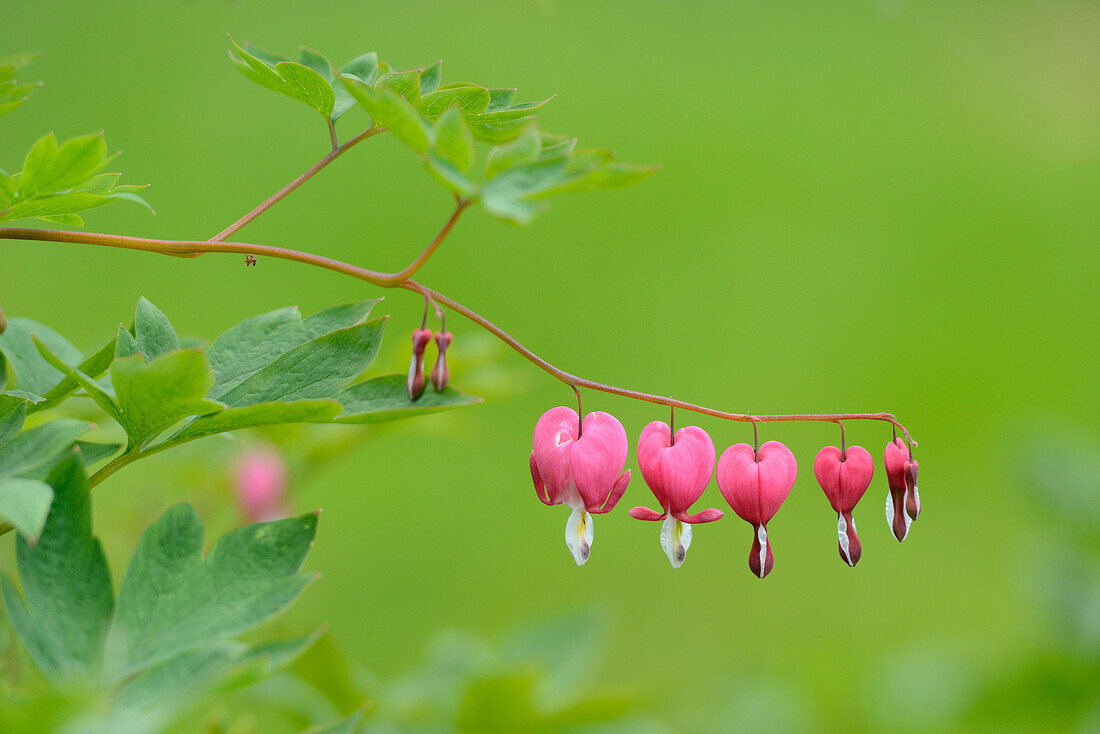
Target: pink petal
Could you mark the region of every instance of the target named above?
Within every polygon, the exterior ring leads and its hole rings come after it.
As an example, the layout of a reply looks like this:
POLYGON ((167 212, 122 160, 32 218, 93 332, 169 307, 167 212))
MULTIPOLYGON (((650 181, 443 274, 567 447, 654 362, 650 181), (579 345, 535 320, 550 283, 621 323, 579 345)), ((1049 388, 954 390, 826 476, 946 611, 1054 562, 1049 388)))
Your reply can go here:
POLYGON ((837 513, 851 512, 862 497, 870 483, 874 472, 874 463, 869 453, 860 446, 847 447, 845 460, 841 462, 841 450, 834 446, 827 446, 820 451, 815 459, 814 468, 815 476, 834 509, 837 513))
POLYGON ((589 511, 594 511, 606 502, 624 468, 628 452, 627 435, 620 422, 608 413, 598 411, 587 414, 584 419, 580 438, 573 443, 569 451, 572 476, 577 490, 589 511))
POLYGON ((657 421, 646 426, 639 438, 638 449, 638 458, 643 477, 663 507, 683 514, 699 498, 709 482, 714 471, 715 461, 714 445, 707 433, 694 425, 677 430, 675 443, 670 446, 671 430, 667 424, 657 421))
POLYGON ((568 500, 572 491, 572 483, 570 461, 570 449, 576 437, 578 424, 576 412, 566 407, 555 407, 545 412, 537 422, 533 436, 533 455, 550 504, 562 504, 568 500))
POLYGON ((749 444, 742 443, 729 447, 718 462, 717 477, 720 490, 733 510, 743 519, 755 525, 765 524, 774 516, 789 494, 797 475, 797 462, 789 449, 777 441, 768 441, 760 449, 758 462, 756 453, 749 444))
POLYGON ((553 505, 553 504, 546 495, 545 485, 539 472, 537 462, 533 451, 530 457, 530 468, 535 489, 538 497, 544 504, 553 505))
POLYGON ((646 507, 641 506, 632 508, 627 513, 633 518, 648 521, 662 521, 667 517, 667 513, 658 513, 646 507))
POLYGON ((606 501, 601 508, 590 510, 591 513, 596 514, 606 513, 613 509, 624 493, 629 483, 631 476, 630 470, 626 470, 618 479, 612 489, 606 501))
POLYGON ((700 524, 712 522, 720 519, 725 515, 722 511, 717 509, 711 508, 702 511, 694 515, 687 515, 683 512, 677 513, 672 513, 674 517, 682 522, 690 524, 700 524))

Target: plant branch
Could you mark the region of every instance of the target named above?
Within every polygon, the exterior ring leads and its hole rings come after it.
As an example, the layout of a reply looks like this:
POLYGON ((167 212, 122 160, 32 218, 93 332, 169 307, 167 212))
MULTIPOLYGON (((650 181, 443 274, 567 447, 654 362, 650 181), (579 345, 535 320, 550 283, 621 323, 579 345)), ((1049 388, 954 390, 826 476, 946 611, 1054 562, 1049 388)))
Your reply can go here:
MULTIPOLYGON (((32 229, 0 228, 0 239, 13 239, 96 245, 140 250, 181 257, 195 257, 211 252, 255 254, 294 261, 334 271, 386 288, 400 287, 415 292, 464 316, 488 331, 541 369, 569 386, 585 388, 690 411, 722 419, 744 422, 808 421, 829 422, 848 420, 872 420, 890 423, 898 429, 912 446, 917 445, 906 428, 890 413, 812 413, 769 415, 755 415, 726 412, 666 397, 622 388, 581 377, 560 369, 538 356, 502 329, 462 304, 403 276, 405 272, 419 268, 450 229, 463 207, 460 206, 429 248, 406 269, 395 273, 381 273, 310 253, 278 247, 245 243, 213 241, 160 240, 93 233, 32 229)), ((109 465, 93 476, 98 476, 108 469, 109 465)))
POLYGON ((385 131, 385 127, 373 126, 365 130, 344 144, 338 146, 334 128, 330 124, 333 146, 332 150, 309 169, 252 210, 210 239, 210 243, 223 241, 252 221, 329 164, 345 152, 360 142, 385 131))

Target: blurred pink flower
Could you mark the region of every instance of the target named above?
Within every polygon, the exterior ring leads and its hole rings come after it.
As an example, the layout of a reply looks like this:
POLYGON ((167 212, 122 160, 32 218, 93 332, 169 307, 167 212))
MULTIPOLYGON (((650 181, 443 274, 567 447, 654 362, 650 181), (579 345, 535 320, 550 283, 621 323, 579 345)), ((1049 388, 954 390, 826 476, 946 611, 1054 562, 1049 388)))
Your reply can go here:
POLYGON ((281 454, 272 448, 254 448, 246 451, 238 457, 234 472, 234 478, 239 506, 250 522, 265 522, 290 516, 290 512, 286 502, 287 479, 285 462, 281 454))
POLYGON ((784 444, 769 440, 761 446, 758 453, 747 443, 735 444, 724 451, 717 464, 717 480, 720 491, 737 515, 754 526, 754 538, 749 557, 749 566, 755 575, 763 579, 773 567, 773 553, 768 538, 766 526, 788 496, 797 475, 797 463, 791 451, 784 444))
POLYGON ((662 421, 654 421, 647 425, 640 434, 637 450, 639 464, 643 477, 662 508, 661 514, 646 507, 634 507, 628 513, 637 520, 663 521, 660 539, 662 547, 674 568, 679 568, 684 560, 692 538, 691 524, 708 523, 719 519, 724 515, 719 509, 708 509, 694 515, 686 514, 689 508, 701 495, 709 483, 715 467, 715 449, 709 434, 694 425, 677 430, 674 443, 670 426, 662 421))
POLYGON ((577 412, 568 407, 555 407, 542 414, 534 429, 530 468, 535 489, 540 500, 547 505, 566 504, 571 510, 565 533, 566 543, 577 565, 584 565, 589 556, 594 534, 590 513, 599 514, 609 512, 620 499, 630 480, 631 471, 623 471, 628 452, 627 436, 620 422, 608 413, 589 412, 579 425, 577 412))

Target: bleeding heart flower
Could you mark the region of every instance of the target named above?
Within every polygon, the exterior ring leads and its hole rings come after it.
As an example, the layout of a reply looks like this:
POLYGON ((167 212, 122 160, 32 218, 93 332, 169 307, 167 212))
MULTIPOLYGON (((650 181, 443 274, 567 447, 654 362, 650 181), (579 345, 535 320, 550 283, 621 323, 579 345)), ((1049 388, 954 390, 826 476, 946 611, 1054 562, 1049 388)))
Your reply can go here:
POLYGON ((590 513, 599 514, 609 512, 620 499, 630 480, 631 471, 623 471, 628 452, 627 435, 620 422, 608 413, 594 412, 586 414, 578 432, 578 414, 568 407, 554 407, 540 417, 534 430, 530 467, 535 489, 540 500, 547 505, 565 504, 572 510, 566 527, 565 538, 567 547, 578 565, 584 565, 589 556, 594 534, 590 513))
POLYGON ((407 393, 410 400, 415 401, 421 397, 425 388, 425 380, 423 368, 424 356, 427 345, 431 342, 432 332, 427 329, 414 329, 412 337, 413 345, 413 351, 406 383, 407 393))
POLYGON ((772 519, 788 495, 797 475, 797 463, 791 451, 784 445, 775 441, 768 441, 761 446, 758 455, 753 447, 745 443, 734 444, 724 451, 717 464, 717 478, 719 489, 737 515, 754 526, 754 538, 749 557, 749 568, 760 578, 764 578, 773 568, 773 555, 766 528, 767 523, 772 519))
POLYGON ((287 517, 290 513, 286 503, 286 488, 287 484, 285 463, 281 455, 273 449, 254 449, 246 452, 237 460, 234 475, 239 505, 250 522, 265 522, 287 517))
POLYGON ((814 473, 832 507, 838 514, 838 544, 841 557, 848 565, 854 567, 861 557, 861 545, 857 535, 852 512, 869 485, 874 473, 874 463, 868 451, 858 446, 852 446, 843 451, 835 446, 826 446, 817 454, 814 464, 814 473))
POLYGON ((896 538, 901 542, 907 537, 912 521, 916 519, 920 511, 920 502, 917 486, 918 461, 912 460, 910 451, 901 438, 895 438, 885 449, 884 461, 888 480, 889 490, 885 505, 887 522, 896 538))
POLYGON ((453 339, 453 335, 449 332, 437 332, 434 336, 438 351, 437 359, 430 374, 430 379, 436 391, 441 392, 445 389, 449 381, 449 369, 446 358, 446 352, 453 339))
POLYGON ((687 510, 699 498, 710 481, 715 465, 715 448, 709 435, 700 428, 692 426, 681 428, 672 440, 671 426, 659 420, 647 425, 640 435, 637 449, 639 465, 644 479, 661 506, 663 512, 659 513, 645 507, 633 507, 628 514, 637 519, 651 521, 663 521, 660 542, 673 567, 678 568, 682 565, 692 538, 691 524, 711 522, 721 518, 723 514, 719 509, 707 509, 695 515, 687 515, 687 510))

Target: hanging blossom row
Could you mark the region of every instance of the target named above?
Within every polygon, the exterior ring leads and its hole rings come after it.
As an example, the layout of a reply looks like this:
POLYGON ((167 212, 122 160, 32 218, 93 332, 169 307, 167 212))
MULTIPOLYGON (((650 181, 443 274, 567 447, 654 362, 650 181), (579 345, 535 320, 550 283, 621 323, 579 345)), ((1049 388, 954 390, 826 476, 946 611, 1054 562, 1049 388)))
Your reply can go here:
MULTIPOLYGON (((660 543, 673 568, 681 567, 692 540, 692 526, 721 519, 725 513, 712 507, 690 515, 690 507, 698 500, 716 472, 720 492, 736 514, 754 527, 754 534, 748 562, 752 572, 762 579, 772 570, 774 559, 766 528, 790 492, 797 475, 797 463, 791 451, 780 442, 770 440, 757 448, 744 442, 729 446, 717 461, 714 443, 704 430, 693 425, 674 430, 667 422, 653 421, 642 430, 637 443, 637 457, 642 476, 660 506, 659 512, 644 506, 633 507, 628 514, 637 520, 661 522, 660 543)), ((538 499, 549 506, 564 504, 571 509, 565 532, 566 545, 578 565, 584 565, 589 557, 594 536, 592 514, 608 513, 617 505, 631 480, 631 470, 623 471, 628 453, 628 437, 621 423, 607 412, 590 412, 581 419, 580 408, 555 407, 542 414, 534 429, 530 468, 538 499)), ((841 423, 841 446, 826 446, 815 456, 814 473, 838 518, 838 544, 841 560, 854 567, 862 555, 852 512, 870 484, 876 467, 869 451, 859 446, 846 446, 841 423)), ((899 541, 906 539, 911 524, 921 512, 917 482, 918 463, 902 439, 895 437, 886 447, 884 458, 889 490, 885 506, 888 526, 899 541)))

